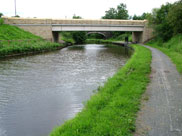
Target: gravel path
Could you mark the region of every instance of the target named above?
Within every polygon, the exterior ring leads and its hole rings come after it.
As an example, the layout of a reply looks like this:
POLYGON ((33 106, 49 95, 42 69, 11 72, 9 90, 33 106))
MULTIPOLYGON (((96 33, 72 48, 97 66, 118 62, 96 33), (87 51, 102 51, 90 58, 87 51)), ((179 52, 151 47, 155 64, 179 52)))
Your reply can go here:
POLYGON ((152 68, 152 72, 150 78, 151 78, 151 82, 148 87, 146 92, 143 97, 142 108, 141 106, 141 111, 139 111, 138 116, 136 123, 136 132, 133 136, 182 136, 182 79, 178 72, 177 73, 176 67, 172 63, 168 57, 158 50, 157 49, 146 46, 145 47, 149 48, 152 52, 152 62, 151 66, 152 68))

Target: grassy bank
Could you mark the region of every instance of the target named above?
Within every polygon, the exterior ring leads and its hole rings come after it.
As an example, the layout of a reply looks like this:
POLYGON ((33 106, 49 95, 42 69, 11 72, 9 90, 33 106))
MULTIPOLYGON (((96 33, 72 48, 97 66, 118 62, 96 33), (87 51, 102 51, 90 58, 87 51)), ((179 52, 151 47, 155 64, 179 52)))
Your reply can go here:
POLYGON ((86 43, 91 44, 93 43, 98 44, 110 44, 114 42, 115 41, 117 40, 111 40, 97 39, 88 39, 87 38, 86 43))
POLYGON ((4 57, 12 56, 26 54, 42 52, 53 50, 63 47, 63 45, 46 41, 41 38, 41 37, 34 35, 29 32, 23 30, 17 27, 3 24, 4 25, 0 25, 0 56, 1 58, 4 57))
POLYGON ((116 136, 118 135, 123 136, 127 136, 132 135, 132 132, 135 131, 135 124, 136 114, 139 108, 141 97, 146 88, 148 81, 149 83, 149 78, 151 58, 151 52, 147 49, 141 46, 133 45, 135 52, 125 66, 121 69, 111 78, 110 77, 103 87, 99 87, 97 93, 93 95, 89 101, 86 104, 84 108, 81 112, 76 115, 76 117, 66 122, 61 126, 55 129, 50 135, 53 136, 102 136, 116 136))
POLYGON ((157 40, 155 39, 147 43, 147 45, 149 45, 153 47, 158 48, 160 50, 168 56, 169 56, 169 57, 176 66, 177 70, 182 74, 182 35, 176 35, 167 42, 164 43, 159 40, 157 40))

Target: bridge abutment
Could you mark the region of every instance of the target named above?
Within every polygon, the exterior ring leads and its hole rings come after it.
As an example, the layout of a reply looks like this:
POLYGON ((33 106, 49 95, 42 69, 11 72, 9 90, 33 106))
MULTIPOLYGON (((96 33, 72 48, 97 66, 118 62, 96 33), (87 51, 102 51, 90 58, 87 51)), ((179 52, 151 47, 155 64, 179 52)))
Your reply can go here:
POLYGON ((52 34, 53 38, 53 42, 54 42, 58 43, 59 41, 59 32, 56 31, 55 33, 53 30, 52 34))
POLYGON ((132 42, 138 43, 142 43, 143 39, 143 32, 132 32, 132 42))

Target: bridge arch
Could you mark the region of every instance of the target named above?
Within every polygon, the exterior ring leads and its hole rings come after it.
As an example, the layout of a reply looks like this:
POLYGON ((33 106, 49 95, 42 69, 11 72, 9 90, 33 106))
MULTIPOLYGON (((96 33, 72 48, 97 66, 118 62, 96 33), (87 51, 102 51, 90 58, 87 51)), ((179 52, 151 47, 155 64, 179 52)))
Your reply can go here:
POLYGON ((85 35, 89 36, 87 35, 94 34, 99 34, 103 36, 104 38, 108 38, 107 37, 103 32, 89 32, 85 35))

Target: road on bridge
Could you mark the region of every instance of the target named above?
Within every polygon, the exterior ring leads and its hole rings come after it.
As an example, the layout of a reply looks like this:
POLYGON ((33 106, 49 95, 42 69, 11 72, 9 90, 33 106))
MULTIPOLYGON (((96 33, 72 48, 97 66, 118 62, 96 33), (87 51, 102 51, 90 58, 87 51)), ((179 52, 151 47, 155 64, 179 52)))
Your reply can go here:
POLYGON ((144 100, 143 100, 141 109, 138 114, 138 117, 136 122, 137 126, 135 136, 182 136, 182 79, 173 63, 172 63, 168 57, 158 50, 147 46, 144 46, 148 48, 152 51, 152 62, 151 66, 152 68, 152 72, 150 78, 151 78, 151 82, 150 82, 146 92, 143 97, 144 100))

